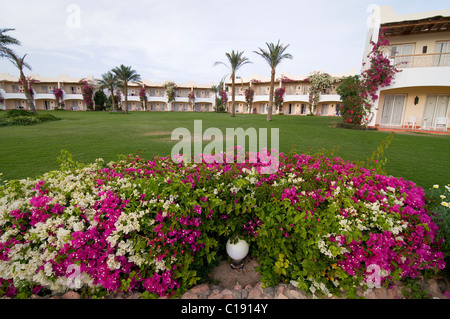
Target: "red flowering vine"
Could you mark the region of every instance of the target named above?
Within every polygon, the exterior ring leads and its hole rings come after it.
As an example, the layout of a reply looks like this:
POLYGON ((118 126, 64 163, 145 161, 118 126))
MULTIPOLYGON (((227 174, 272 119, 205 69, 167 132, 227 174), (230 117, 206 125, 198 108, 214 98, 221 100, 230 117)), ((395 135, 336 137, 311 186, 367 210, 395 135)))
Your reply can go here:
POLYGON ((380 88, 387 87, 391 84, 395 77, 395 74, 399 72, 395 65, 391 65, 389 58, 383 52, 382 48, 389 46, 389 40, 381 33, 379 39, 376 43, 372 41, 372 49, 368 56, 371 66, 362 72, 360 76, 354 76, 346 78, 338 88, 337 91, 343 102, 342 113, 343 123, 348 125, 363 126, 367 125, 373 117, 372 107, 372 103, 378 99, 377 93, 380 88))
POLYGON ((247 108, 251 110, 253 105, 254 96, 254 92, 253 88, 249 87, 251 88, 246 89, 244 93, 247 106, 247 108))
POLYGON ((92 82, 86 79, 83 79, 78 82, 83 84, 82 91, 82 93, 83 99, 87 107, 87 109, 92 110, 94 105, 93 96, 95 89, 95 87, 92 82))
POLYGON ((52 91, 56 99, 56 101, 57 107, 61 107, 61 106, 63 103, 63 95, 64 93, 62 89, 58 88, 57 88, 52 91))
POLYGON ((277 109, 281 112, 281 110, 283 103, 284 99, 283 99, 285 92, 285 88, 283 87, 276 89, 274 93, 274 104, 277 109))

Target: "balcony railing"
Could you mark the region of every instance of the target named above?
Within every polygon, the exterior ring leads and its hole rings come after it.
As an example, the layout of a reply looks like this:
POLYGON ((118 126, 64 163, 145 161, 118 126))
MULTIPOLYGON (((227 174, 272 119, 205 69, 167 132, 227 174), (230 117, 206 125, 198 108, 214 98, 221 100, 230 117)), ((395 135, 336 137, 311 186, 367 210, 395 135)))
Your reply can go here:
POLYGON ((441 67, 450 66, 450 53, 437 53, 433 54, 423 54, 407 55, 403 55, 391 56, 390 58, 393 64, 397 66, 397 68, 408 68, 431 67, 441 67))

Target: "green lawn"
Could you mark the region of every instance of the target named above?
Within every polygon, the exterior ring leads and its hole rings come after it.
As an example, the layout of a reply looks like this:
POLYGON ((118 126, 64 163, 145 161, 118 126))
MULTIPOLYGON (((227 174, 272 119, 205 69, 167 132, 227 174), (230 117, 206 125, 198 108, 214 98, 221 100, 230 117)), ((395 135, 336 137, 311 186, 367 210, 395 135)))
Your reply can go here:
MULTIPOLYGON (((203 131, 208 127, 217 127, 225 134, 226 128, 237 127, 247 128, 256 127, 279 128, 280 135, 280 151, 287 152, 293 148, 299 153, 324 149, 339 147, 335 155, 348 160, 363 160, 370 156, 380 143, 390 133, 384 132, 347 130, 333 127, 341 118, 326 117, 274 116, 273 122, 266 122, 266 115, 237 115, 234 119, 228 114, 204 113, 158 112, 131 112, 127 115, 102 112, 49 112, 63 120, 28 126, 0 127, 0 170, 3 174, 2 178, 7 180, 34 177, 47 171, 60 168, 57 159, 62 148, 74 154, 74 159, 81 162, 90 162, 100 157, 107 161, 116 160, 118 154, 140 153, 144 158, 149 159, 156 155, 169 155, 176 142, 170 140, 172 130, 178 127, 186 127, 193 133, 194 120, 199 119, 203 120, 203 131)), ((389 174, 411 180, 423 187, 428 188, 435 184, 450 184, 450 136, 423 134, 395 134, 395 135, 392 143, 386 153, 388 160, 386 168, 389 174)))

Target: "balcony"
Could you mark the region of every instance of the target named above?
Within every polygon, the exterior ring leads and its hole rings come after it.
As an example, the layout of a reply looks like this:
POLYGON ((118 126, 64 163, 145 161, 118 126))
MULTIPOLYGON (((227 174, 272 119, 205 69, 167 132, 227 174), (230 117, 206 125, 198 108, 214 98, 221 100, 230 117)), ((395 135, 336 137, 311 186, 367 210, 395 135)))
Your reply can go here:
POLYGON ((434 54, 426 54, 404 55, 398 55, 390 57, 392 64, 397 66, 397 68, 412 68, 435 67, 446 67, 450 66, 450 53, 436 53, 434 54))

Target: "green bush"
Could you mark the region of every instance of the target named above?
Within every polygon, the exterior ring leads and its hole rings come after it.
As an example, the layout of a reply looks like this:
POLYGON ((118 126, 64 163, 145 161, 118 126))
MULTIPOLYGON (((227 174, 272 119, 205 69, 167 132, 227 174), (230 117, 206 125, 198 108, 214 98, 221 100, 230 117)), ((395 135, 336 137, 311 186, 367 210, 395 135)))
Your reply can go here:
POLYGON ((12 117, 21 116, 35 116, 35 114, 33 112, 21 109, 12 109, 7 112, 6 116, 12 117))
POLYGON ((38 114, 37 118, 42 122, 49 121, 53 121, 58 120, 60 119, 51 114, 38 114))
POLYGON ((0 117, 0 126, 23 125, 27 125, 39 123, 49 121, 59 120, 60 119, 51 114, 40 114, 36 115, 29 111, 23 110, 18 110, 14 109, 16 110, 11 110, 7 112, 4 116, 0 117))
POLYGON ((10 117, 8 116, 4 116, 0 118, 0 126, 21 125, 28 125, 38 123, 42 122, 41 121, 41 120, 35 116, 14 116, 10 117))
MULTIPOLYGON (((442 250, 445 255, 445 261, 447 265, 450 263, 450 184, 443 187, 436 185, 432 188, 426 191, 427 198, 428 210, 431 211, 430 215, 435 223, 439 226, 438 236, 445 240, 442 246, 442 250)), ((450 272, 447 268, 444 274, 450 279, 450 272)))

